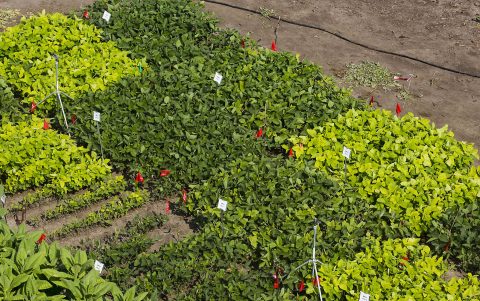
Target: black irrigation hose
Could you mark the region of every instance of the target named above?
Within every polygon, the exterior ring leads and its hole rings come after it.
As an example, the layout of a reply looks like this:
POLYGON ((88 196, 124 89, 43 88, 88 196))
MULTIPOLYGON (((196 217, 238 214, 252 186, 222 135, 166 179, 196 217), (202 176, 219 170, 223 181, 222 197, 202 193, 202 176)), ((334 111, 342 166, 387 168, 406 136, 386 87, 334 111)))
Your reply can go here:
MULTIPOLYGON (((475 78, 480 78, 480 75, 471 73, 465 71, 461 71, 457 70, 420 59, 410 56, 381 49, 376 47, 361 43, 350 39, 338 33, 333 32, 319 26, 301 23, 295 21, 291 21, 287 19, 282 19, 277 16, 271 16, 285 23, 302 27, 314 29, 327 33, 347 42, 364 48, 373 51, 381 53, 404 58, 417 62, 446 71, 475 78)), ((216 4, 240 10, 248 12, 259 15, 263 15, 262 13, 252 9, 250 9, 235 5, 221 2, 213 0, 202 0, 205 2, 216 4)))

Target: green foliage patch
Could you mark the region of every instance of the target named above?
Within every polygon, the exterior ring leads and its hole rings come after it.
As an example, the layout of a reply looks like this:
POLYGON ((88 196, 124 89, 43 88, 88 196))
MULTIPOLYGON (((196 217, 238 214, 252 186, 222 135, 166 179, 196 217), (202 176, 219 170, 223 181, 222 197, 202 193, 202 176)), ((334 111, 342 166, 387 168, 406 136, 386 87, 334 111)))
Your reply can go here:
POLYGON ((26 117, 25 120, 17 123, 3 122, 0 131, 0 169, 0 180, 5 183, 6 191, 10 193, 43 186, 46 190, 59 195, 78 190, 109 174, 111 168, 108 164, 108 160, 100 160, 96 154, 76 145, 75 141, 67 135, 60 134, 51 129, 43 130, 44 121, 35 117, 26 117))
POLYGON ((187 211, 195 217, 194 222, 202 229, 199 233, 180 242, 167 245, 154 254, 139 254, 133 264, 118 271, 112 279, 120 282, 136 278, 136 283, 149 291, 158 288, 159 295, 166 299, 185 300, 214 299, 225 298, 243 300, 270 300, 274 299, 291 300, 301 297, 308 301, 318 298, 311 282, 311 265, 295 271, 298 266, 311 257, 313 236, 312 229, 314 217, 319 219, 317 242, 317 257, 322 263, 319 271, 325 299, 356 300, 361 289, 380 299, 408 300, 407 297, 415 296, 416 300, 440 300, 447 294, 454 300, 474 298, 478 292, 478 279, 470 275, 463 280, 455 279, 448 282, 442 279, 448 268, 442 258, 431 255, 429 247, 419 244, 419 239, 389 240, 382 241, 377 236, 377 228, 382 227, 382 215, 361 202, 359 195, 346 191, 342 187, 327 179, 310 164, 282 158, 257 157, 248 155, 231 162, 222 172, 200 185, 191 186, 194 198, 185 206, 181 201, 174 205, 174 210, 187 211), (276 271, 281 279, 281 289, 274 291, 272 276, 276 271), (228 202, 227 211, 222 214, 216 206, 220 197, 228 202), (304 279, 306 291, 297 291, 298 283, 304 279), (426 295, 419 295, 422 290, 426 295))
POLYGON ((351 159, 347 161, 346 176, 347 183, 356 188, 363 200, 380 211, 385 211, 393 217, 391 221, 391 228, 406 228, 416 236, 425 237, 433 244, 437 252, 449 251, 462 261, 463 268, 469 268, 478 271, 479 262, 473 256, 477 251, 479 233, 478 229, 480 214, 478 203, 480 199, 480 169, 473 167, 474 160, 478 157, 478 153, 471 144, 456 141, 446 127, 437 129, 426 120, 409 114, 399 119, 387 111, 360 111, 352 110, 328 123, 307 131, 309 135, 291 138, 296 156, 314 160, 315 166, 341 182, 345 177, 343 150, 344 145, 352 150, 351 159))
POLYGON ((96 150, 100 147, 95 125, 91 119, 92 110, 102 112, 101 135, 106 155, 111 158, 114 166, 133 175, 137 170, 141 170, 147 182, 169 192, 177 192, 188 184, 197 183, 213 174, 217 169, 237 155, 246 152, 265 152, 259 145, 276 148, 277 142, 283 141, 295 133, 303 133, 305 128, 325 121, 359 104, 351 97, 348 91, 340 89, 313 64, 302 62, 296 57, 287 53, 274 53, 269 50, 257 48, 252 41, 248 41, 245 49, 241 47, 242 37, 234 32, 220 30, 213 19, 201 11, 199 4, 183 1, 100 1, 93 4, 91 21, 102 29, 105 37, 114 41, 121 48, 132 52, 132 56, 145 57, 150 69, 139 77, 123 79, 107 91, 91 93, 66 106, 78 116, 78 123, 73 130, 76 137, 96 150), (108 23, 101 21, 100 14, 106 8, 114 17, 108 23), (160 168, 173 171, 167 179, 158 177, 160 168), (261 127, 267 140, 255 139, 255 132, 261 127), (212 80, 216 71, 223 75, 223 80, 219 85, 212 80))
MULTIPOLYGON (((125 76, 139 74, 138 66, 139 60, 132 60, 128 57, 128 53, 117 49, 114 42, 102 42, 101 37, 101 31, 93 26, 85 23, 78 19, 69 18, 61 14, 42 14, 27 19, 23 18, 19 25, 7 28, 5 32, 0 34, 0 75, 29 103, 33 100, 37 103, 55 89, 55 63, 52 54, 58 54, 60 58, 60 85, 63 91, 75 98, 87 91, 105 90, 108 86, 125 76)), ((50 110, 54 107, 54 101, 50 99, 41 107, 50 110)))
MULTIPOLYGON (((110 300, 121 301, 125 300, 140 301, 145 298, 146 292, 136 296, 135 288, 131 288, 124 295, 115 283, 106 281, 99 276, 99 272, 94 269, 94 259, 88 259, 85 251, 78 251, 74 254, 56 244, 48 244, 39 240, 42 233, 38 231, 27 232, 25 226, 21 225, 15 232, 2 220, 0 226, 0 298, 4 300, 110 300)), ((1 212, 0 215, 2 219, 5 212, 1 212)))

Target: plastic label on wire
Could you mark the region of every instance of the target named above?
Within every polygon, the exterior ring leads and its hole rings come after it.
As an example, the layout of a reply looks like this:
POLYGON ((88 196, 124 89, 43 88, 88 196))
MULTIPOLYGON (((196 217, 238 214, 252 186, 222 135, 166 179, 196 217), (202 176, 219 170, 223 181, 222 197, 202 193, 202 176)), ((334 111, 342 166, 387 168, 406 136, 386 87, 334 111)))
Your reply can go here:
POLYGON ((343 156, 348 159, 350 158, 351 153, 351 149, 348 148, 344 146, 343 151, 343 156))
POLYGON ((363 292, 360 292, 360 296, 359 301, 369 301, 370 295, 363 292))
POLYGON ((227 209, 227 206, 228 202, 224 200, 220 199, 219 200, 217 207, 218 208, 224 211, 228 210, 227 209))
POLYGON ((98 112, 94 111, 93 114, 93 120, 99 122, 100 122, 101 116, 102 115, 98 112))
POLYGON ((99 273, 101 273, 104 267, 104 264, 100 262, 97 260, 95 260, 94 267, 95 270, 99 271, 99 273))
POLYGON ((214 77, 214 81, 218 83, 219 84, 221 84, 223 77, 220 73, 216 72, 214 77))
POLYGON ((104 11, 104 13, 102 17, 106 22, 110 22, 109 21, 111 17, 111 14, 107 11, 104 11))

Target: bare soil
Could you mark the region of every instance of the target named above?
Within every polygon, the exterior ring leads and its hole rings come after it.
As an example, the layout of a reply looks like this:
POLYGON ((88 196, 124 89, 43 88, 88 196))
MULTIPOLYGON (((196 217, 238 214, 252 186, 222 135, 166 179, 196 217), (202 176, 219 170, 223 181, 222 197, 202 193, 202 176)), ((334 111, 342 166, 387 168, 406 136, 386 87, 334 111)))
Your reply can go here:
POLYGON ((44 9, 47 13, 58 12, 68 13, 70 12, 84 7, 85 6, 94 2, 94 0, 0 0, 0 9, 4 9, 8 8, 19 9, 23 14, 40 12, 44 9))

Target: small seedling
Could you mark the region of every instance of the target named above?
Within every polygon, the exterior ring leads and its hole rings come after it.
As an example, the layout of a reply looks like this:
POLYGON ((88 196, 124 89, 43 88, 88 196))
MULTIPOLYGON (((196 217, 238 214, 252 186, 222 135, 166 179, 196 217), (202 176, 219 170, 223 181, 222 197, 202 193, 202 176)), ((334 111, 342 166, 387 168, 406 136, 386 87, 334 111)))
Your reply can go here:
POLYGON ((260 7, 260 9, 259 9, 262 16, 268 19, 271 19, 269 18, 275 15, 275 11, 273 9, 263 8, 265 7, 260 7))

